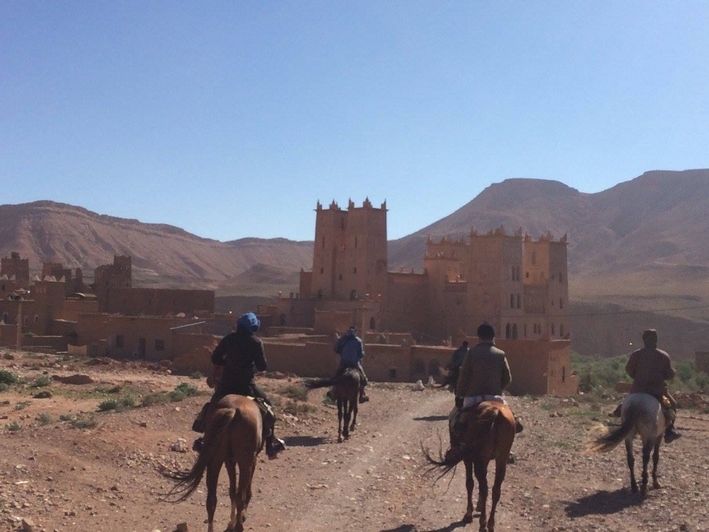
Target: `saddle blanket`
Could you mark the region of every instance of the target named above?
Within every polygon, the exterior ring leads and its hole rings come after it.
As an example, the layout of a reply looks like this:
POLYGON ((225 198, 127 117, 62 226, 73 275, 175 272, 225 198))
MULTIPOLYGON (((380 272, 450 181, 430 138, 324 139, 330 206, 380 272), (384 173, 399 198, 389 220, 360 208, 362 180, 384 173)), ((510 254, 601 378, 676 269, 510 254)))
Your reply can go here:
POLYGON ((507 404, 504 398, 500 395, 476 395, 474 396, 468 396, 464 397, 463 404, 463 409, 468 408, 485 401, 492 401, 507 404))

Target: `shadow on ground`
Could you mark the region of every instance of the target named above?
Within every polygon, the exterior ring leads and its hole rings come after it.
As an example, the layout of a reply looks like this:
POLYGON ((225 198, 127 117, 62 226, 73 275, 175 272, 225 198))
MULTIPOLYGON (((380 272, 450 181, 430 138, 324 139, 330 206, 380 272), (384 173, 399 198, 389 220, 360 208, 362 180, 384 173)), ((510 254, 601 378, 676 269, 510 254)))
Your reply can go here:
POLYGON ((414 421, 440 421, 447 420, 449 416, 445 415, 432 415, 428 416, 418 417, 413 418, 414 421))
POLYGON ((620 512, 630 507, 642 504, 642 498, 637 494, 633 494, 626 488, 622 488, 615 491, 601 491, 579 499, 575 502, 569 502, 565 509, 567 516, 572 518, 593 515, 607 515, 620 512))
POLYGON ((311 447, 321 445, 327 442, 327 438, 323 437, 301 436, 293 436, 291 437, 285 437, 284 440, 287 446, 298 447, 311 447))
MULTIPOLYGON (((427 532, 452 532, 459 528, 463 528, 467 525, 462 521, 457 521, 459 522, 454 522, 447 526, 440 528, 425 531, 427 532)), ((380 530, 380 532, 418 532, 419 530, 415 525, 407 524, 393 529, 380 530)))

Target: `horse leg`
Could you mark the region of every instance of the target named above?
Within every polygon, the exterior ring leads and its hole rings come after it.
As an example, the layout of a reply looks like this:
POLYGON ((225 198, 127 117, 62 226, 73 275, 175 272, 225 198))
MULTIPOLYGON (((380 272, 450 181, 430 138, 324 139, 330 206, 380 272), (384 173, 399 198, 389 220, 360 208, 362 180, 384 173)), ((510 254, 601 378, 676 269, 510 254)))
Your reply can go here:
POLYGON ((341 443, 343 440, 342 428, 343 412, 343 401, 339 399, 337 400, 338 416, 338 443, 341 443))
POLYGON ((235 532, 243 532, 244 529, 243 524, 246 519, 246 513, 251 497, 251 488, 253 476, 255 469, 255 455, 251 455, 251 460, 241 460, 239 464, 239 478, 238 489, 236 499, 236 507, 235 532))
POLYGON ((659 461, 660 446, 661 444, 662 438, 661 436, 657 438, 654 448, 653 455, 653 468, 652 472, 653 486, 654 489, 660 489, 661 487, 657 477, 657 468, 659 461))
POLYGON ((206 475, 207 493, 206 506, 208 517, 208 532, 213 532, 214 528, 214 516, 217 504, 217 493, 218 479, 222 464, 219 462, 215 464, 213 460, 208 466, 206 475))
POLYGON ((344 439, 349 439, 349 425, 351 416, 352 406, 352 401, 346 400, 344 402, 344 414, 343 433, 344 439))
POLYGON ((467 504, 466 512, 463 518, 463 522, 467 524, 472 522, 473 518, 473 508, 472 497, 474 488, 473 469, 472 460, 466 458, 464 461, 466 473, 467 504))
POLYGON ((352 413, 352 420, 350 428, 350 431, 354 431, 356 426, 357 415, 358 411, 358 400, 354 400, 352 404, 353 404, 352 413))
POLYGON ((625 442, 627 462, 630 471, 631 489, 632 493, 637 493, 638 489, 638 486, 635 475, 634 468, 635 458, 634 460, 633 446, 632 439, 626 439, 625 442))
POLYGON ((654 443, 652 440, 647 440, 649 441, 643 442, 642 455, 642 459, 643 465, 642 469, 641 490, 641 495, 643 499, 647 496, 648 484, 648 466, 652 449, 653 449, 654 443))
POLYGON ((487 472, 488 462, 485 460, 478 460, 474 462, 474 468, 475 478, 477 479, 479 488, 479 496, 478 509, 480 512, 480 516, 479 520, 480 526, 479 528, 480 532, 487 532, 488 528, 487 527, 488 522, 486 510, 486 505, 488 493, 487 472))
POLYGON ((236 463, 230 457, 225 463, 227 472, 229 479, 229 493, 231 504, 230 520, 226 532, 231 532, 235 530, 237 519, 237 500, 236 477, 236 463))
POLYGON ((504 480, 506 474, 507 456, 503 457, 505 458, 496 459, 496 465, 495 478, 492 490, 492 502, 491 509, 487 525, 489 532, 494 532, 496 507, 501 497, 501 486, 504 480))

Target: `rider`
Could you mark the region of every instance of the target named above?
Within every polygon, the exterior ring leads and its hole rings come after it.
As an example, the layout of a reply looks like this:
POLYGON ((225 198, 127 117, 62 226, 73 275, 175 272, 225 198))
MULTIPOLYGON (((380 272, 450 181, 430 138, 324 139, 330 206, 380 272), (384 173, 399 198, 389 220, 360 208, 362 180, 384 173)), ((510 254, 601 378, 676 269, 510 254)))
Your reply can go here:
POLYGON ((464 340, 459 348, 456 349, 453 354, 450 361, 446 367, 449 370, 450 384, 455 388, 460 370, 466 356, 470 350, 468 341, 464 340))
MULTIPOLYGON (((345 335, 341 336, 335 343, 334 350, 340 357, 336 376, 342 375, 347 368, 354 368, 358 369, 361 375, 360 382, 360 387, 359 402, 362 403, 369 401, 369 397, 366 395, 365 388, 368 382, 366 375, 361 365, 361 361, 364 356, 363 342, 356 334, 356 327, 350 327, 345 335)), ((331 396, 329 391, 327 396, 331 396)))
MULTIPOLYGON (((266 442, 266 452, 269 459, 277 458, 277 454, 285 449, 285 442, 275 437, 275 416, 270 402, 265 394, 254 382, 254 368, 259 371, 265 371, 267 367, 262 341, 255 334, 261 324, 254 312, 249 312, 238 318, 236 331, 226 335, 219 343, 210 357, 216 374, 221 369, 221 379, 217 381, 215 391, 210 402, 204 406, 193 426, 195 432, 204 432, 206 413, 210 404, 215 403, 229 393, 254 397, 262 413, 264 434, 266 442)), ((192 448, 200 452, 203 445, 203 438, 198 438, 192 448)))
POLYGON ((630 393, 646 393, 652 395, 660 402, 667 425, 664 438, 665 443, 670 443, 682 436, 675 430, 674 423, 676 416, 676 403, 668 392, 666 382, 674 378, 675 371, 668 353, 657 348, 658 338, 656 329, 649 329, 644 331, 642 336, 644 348, 634 351, 630 356, 626 368, 627 374, 634 379, 630 393))
MULTIPOLYGON (((495 332, 493 326, 486 322, 478 326, 477 333, 479 343, 469 351, 462 364, 456 388, 456 405, 449 415, 450 447, 447 455, 460 446, 464 427, 460 420, 463 409, 481 402, 490 400, 506 403, 502 397, 502 391, 511 383, 511 374, 505 352, 494 345, 495 332)), ((524 428, 515 416, 517 433, 521 432, 524 428)))

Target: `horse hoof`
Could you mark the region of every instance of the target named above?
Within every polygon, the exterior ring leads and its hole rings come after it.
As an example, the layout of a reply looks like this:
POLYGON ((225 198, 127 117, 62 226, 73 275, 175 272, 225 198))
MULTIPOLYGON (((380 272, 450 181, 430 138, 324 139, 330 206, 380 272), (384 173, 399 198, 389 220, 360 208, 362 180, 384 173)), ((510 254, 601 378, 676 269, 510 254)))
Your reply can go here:
POLYGON ((466 514, 463 518, 462 522, 467 524, 472 523, 473 519, 473 518, 472 514, 466 514))
POLYGON ((659 482, 655 481, 653 484, 653 489, 661 489, 661 486, 659 482))
POLYGON ((632 493, 637 493, 638 491, 638 486, 636 485, 631 485, 631 489, 632 493))
POLYGON ((339 442, 337 443, 342 443, 343 441, 343 440, 342 436, 339 436, 337 441, 339 442))

